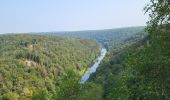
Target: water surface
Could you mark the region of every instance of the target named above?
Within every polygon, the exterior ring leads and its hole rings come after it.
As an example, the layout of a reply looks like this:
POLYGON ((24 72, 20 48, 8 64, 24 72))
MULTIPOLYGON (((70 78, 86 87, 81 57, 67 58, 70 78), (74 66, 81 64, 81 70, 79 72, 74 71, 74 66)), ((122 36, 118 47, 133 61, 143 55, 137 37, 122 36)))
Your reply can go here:
POLYGON ((84 75, 82 77, 80 81, 81 84, 85 83, 89 78, 91 74, 96 72, 96 70, 100 63, 103 59, 105 56, 107 52, 108 51, 104 48, 101 49, 101 54, 97 59, 96 61, 90 69, 91 70, 86 71, 84 75))

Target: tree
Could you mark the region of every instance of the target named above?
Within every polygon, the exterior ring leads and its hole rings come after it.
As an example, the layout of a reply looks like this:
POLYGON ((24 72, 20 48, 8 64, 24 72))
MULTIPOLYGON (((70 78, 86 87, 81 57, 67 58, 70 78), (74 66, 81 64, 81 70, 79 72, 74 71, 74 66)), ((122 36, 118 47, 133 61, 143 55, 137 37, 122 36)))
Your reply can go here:
POLYGON ((46 90, 39 90, 35 92, 32 97, 32 100, 50 100, 48 98, 48 94, 46 90))
POLYGON ((70 70, 69 69, 63 77, 62 76, 61 82, 58 87, 59 87, 57 90, 57 94, 56 92, 57 96, 56 97, 55 96, 56 100, 76 100, 76 98, 80 95, 81 91, 81 86, 79 82, 80 77, 78 77, 76 73, 74 71, 70 70))
POLYGON ((149 13, 150 21, 147 22, 148 26, 148 29, 147 27, 148 31, 149 31, 151 32, 158 28, 159 28, 160 25, 165 24, 169 24, 170 18, 170 0, 150 0, 150 3, 144 8, 145 12, 145 13, 149 13))

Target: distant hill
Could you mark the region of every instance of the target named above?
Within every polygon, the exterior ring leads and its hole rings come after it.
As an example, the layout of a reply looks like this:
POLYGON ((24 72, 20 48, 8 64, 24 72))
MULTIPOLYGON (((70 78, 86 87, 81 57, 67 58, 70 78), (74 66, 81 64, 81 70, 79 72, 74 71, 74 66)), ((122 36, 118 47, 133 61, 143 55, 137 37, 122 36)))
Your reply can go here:
POLYGON ((70 37, 86 39, 93 39, 107 47, 110 42, 117 42, 124 41, 136 38, 137 37, 143 36, 145 33, 144 28, 146 27, 142 26, 138 26, 140 27, 131 27, 123 28, 111 29, 99 30, 95 30, 79 31, 74 31, 58 32, 41 32, 38 34, 43 34, 55 36, 61 36, 70 37))

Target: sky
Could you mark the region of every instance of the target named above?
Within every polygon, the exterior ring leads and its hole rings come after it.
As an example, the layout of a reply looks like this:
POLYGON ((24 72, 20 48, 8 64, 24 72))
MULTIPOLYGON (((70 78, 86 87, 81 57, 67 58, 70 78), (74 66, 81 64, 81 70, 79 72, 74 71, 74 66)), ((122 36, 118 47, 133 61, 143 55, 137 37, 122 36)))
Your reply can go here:
POLYGON ((148 0, 0 0, 0 33, 16 33, 37 32, 60 31, 65 31, 88 30, 105 29, 125 27, 136 26, 144 26, 148 20, 148 16, 144 14, 143 7, 150 1, 148 0))

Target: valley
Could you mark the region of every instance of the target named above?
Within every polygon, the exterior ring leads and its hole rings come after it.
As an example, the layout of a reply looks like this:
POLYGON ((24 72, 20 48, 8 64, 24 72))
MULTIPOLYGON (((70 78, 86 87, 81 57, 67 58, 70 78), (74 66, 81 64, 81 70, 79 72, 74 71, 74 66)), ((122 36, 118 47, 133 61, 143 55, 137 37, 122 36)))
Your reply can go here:
MULTIPOLYGON (((109 30, 99 31, 94 31, 95 34, 91 37, 91 32, 85 32, 87 36, 84 36, 84 32, 77 33, 70 36, 69 37, 70 33, 62 35, 57 33, 55 34, 48 33, 42 34, 37 33, 29 34, 9 34, 0 36, 0 48, 1 52, 0 65, 1 65, 0 69, 1 95, 2 98, 6 98, 13 99, 11 98, 20 99, 31 99, 36 100, 42 96, 42 93, 45 93, 43 98, 58 99, 66 100, 67 98, 80 100, 79 99, 83 99, 85 95, 83 97, 79 97, 79 93, 85 92, 86 90, 91 91, 95 90, 99 85, 88 82, 89 78, 91 79, 90 74, 95 73, 98 66, 100 69, 100 62, 102 65, 105 54, 107 58, 108 54, 105 52, 112 53, 112 49, 115 53, 117 51, 111 48, 121 49, 120 50, 126 47, 131 43, 135 43, 139 40, 145 37, 143 27, 139 28, 140 27, 132 28, 126 28, 109 30), (72 97, 70 93, 69 88, 75 90, 72 88, 79 89, 74 91, 76 96, 72 97), (106 37, 102 37, 103 31, 106 37), (75 37, 78 33, 80 37, 75 37), (65 96, 69 94, 71 96, 65 96), (93 88, 88 89, 92 86, 93 88), (84 82, 87 81, 87 83, 84 82)), ((100 93, 98 89, 96 93, 100 93)))
POLYGON ((0 59, 0 100, 170 100, 170 0, 88 0, 1 0, 0 3, 0 59))
MULTIPOLYGON (((38 33, 26 34, 10 34, 0 35, 0 56, 1 54, 0 63, 0 97, 4 100, 23 100, 27 99, 38 100, 85 100, 89 99, 98 100, 111 100, 133 98, 147 99, 158 98, 158 100, 162 98, 168 99, 168 84, 169 80, 168 75, 169 67, 169 50, 169 39, 168 30, 164 31, 160 30, 153 35, 148 39, 149 35, 145 32, 143 27, 114 29, 106 31, 110 33, 104 33, 97 31, 93 37, 87 31, 86 38, 82 32, 75 34, 69 32, 63 35, 56 33, 55 34, 49 33, 42 34, 38 33), (159 87, 167 92, 161 96, 155 94, 155 87, 159 87), (99 34, 104 34, 110 38, 107 39, 99 34), (148 40, 153 41, 148 45, 148 40), (160 35, 158 32, 165 33, 160 35), (77 38, 76 34, 80 34, 77 38), (162 83, 161 79, 166 83, 162 83), (156 81, 156 85, 152 83, 156 81), (115 32, 114 30, 120 30, 115 32), (144 66, 149 65, 151 66, 144 66)), ((163 91, 158 89, 157 93, 161 94, 163 91)))

